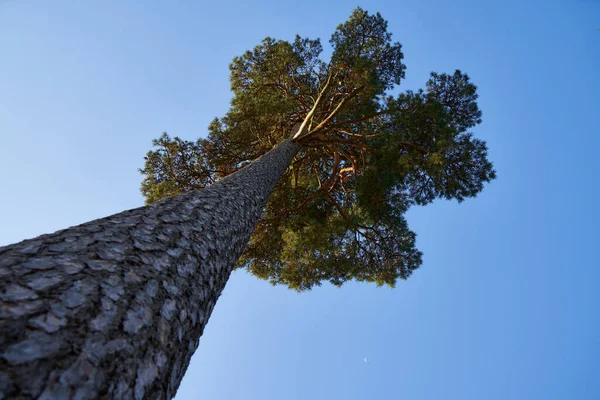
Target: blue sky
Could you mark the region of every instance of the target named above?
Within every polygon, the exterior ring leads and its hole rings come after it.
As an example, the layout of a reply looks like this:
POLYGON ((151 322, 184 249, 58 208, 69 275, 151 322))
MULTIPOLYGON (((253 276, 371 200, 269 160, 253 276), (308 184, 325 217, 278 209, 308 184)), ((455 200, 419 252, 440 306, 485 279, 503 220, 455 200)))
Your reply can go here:
MULTIPOLYGON (((418 245, 425 253, 423 267, 394 290, 354 283, 338 289, 327 286, 302 294, 275 287, 239 271, 233 275, 218 303, 177 395, 177 400, 194 399, 595 399, 600 398, 600 304, 598 248, 598 184, 600 136, 600 0, 504 2, 414 0, 360 2, 361 8, 381 12, 404 49, 407 74, 403 89, 416 89, 426 81, 429 71, 450 72, 457 68, 467 72, 479 87, 484 122, 474 133, 488 142, 499 176, 479 197, 460 204, 444 201, 409 211, 409 222, 418 235, 418 245)), ((188 1, 64 1, 0 0, 0 246, 142 205, 139 169, 152 139, 164 131, 190 140, 205 135, 209 120, 224 113, 229 105, 228 62, 267 36, 291 40, 296 33, 327 41, 334 28, 346 19, 356 4, 337 0, 292 2, 270 1, 200 3, 188 1)))

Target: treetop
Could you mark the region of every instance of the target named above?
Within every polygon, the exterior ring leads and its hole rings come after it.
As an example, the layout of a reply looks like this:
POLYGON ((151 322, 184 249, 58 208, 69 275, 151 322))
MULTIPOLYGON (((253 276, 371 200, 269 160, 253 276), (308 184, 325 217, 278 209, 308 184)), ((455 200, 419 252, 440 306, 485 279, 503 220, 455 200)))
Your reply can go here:
POLYGON ((357 7, 346 21, 336 28, 329 42, 333 50, 330 60, 322 59, 323 47, 319 39, 295 37, 291 42, 267 37, 256 47, 233 59, 230 65, 230 79, 233 96, 229 111, 208 126, 208 136, 194 142, 164 135, 152 142, 156 149, 148 152, 143 170, 142 192, 149 203, 177 194, 205 187, 245 166, 283 141, 290 138, 301 145, 300 150, 278 183, 238 265, 260 278, 298 290, 306 290, 326 280, 337 286, 352 279, 394 286, 398 278, 405 279, 422 263, 422 254, 416 247, 416 234, 409 229, 404 214, 412 205, 425 205, 438 198, 462 200, 476 196, 497 175, 487 157, 487 144, 468 131, 482 122, 477 102, 477 89, 467 74, 457 70, 452 73, 432 73, 422 90, 391 94, 406 75, 401 44, 393 41, 387 22, 382 16, 357 7))

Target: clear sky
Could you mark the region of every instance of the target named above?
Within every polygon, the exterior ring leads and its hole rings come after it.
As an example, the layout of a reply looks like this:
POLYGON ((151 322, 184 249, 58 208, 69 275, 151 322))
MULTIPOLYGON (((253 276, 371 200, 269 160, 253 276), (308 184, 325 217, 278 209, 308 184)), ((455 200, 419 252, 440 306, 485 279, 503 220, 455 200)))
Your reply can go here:
MULTIPOLYGON (((600 0, 516 1, 405 1, 365 1, 359 4, 370 12, 379 11, 389 22, 389 29, 404 46, 407 77, 403 89, 416 89, 426 81, 429 71, 465 70, 479 87, 484 122, 474 133, 487 141, 499 176, 479 197, 460 204, 443 201, 410 211, 408 219, 425 254, 423 267, 394 290, 362 284, 349 284, 341 289, 326 286, 301 294, 273 287, 242 272, 235 272, 219 301, 177 395, 179 399, 600 399, 600 283, 598 188, 600 136, 600 0)), ((226 112, 229 103, 228 62, 267 36, 291 40, 295 33, 327 41, 334 28, 346 19, 356 4, 339 0, 271 1, 66 1, 0 0, 0 246, 143 205, 138 170, 152 139, 165 131, 189 140, 205 135, 209 120, 226 112)))

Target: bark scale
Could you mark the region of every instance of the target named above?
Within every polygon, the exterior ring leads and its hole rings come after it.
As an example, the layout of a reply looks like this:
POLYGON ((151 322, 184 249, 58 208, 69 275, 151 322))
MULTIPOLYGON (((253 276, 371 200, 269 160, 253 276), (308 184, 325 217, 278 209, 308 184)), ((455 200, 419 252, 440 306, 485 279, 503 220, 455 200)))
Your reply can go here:
POLYGON ((276 183, 299 149, 299 145, 287 140, 240 171, 205 189, 185 194, 60 231, 0 248, 0 398, 85 399, 102 397, 120 399, 169 399, 174 396, 215 304, 248 240, 276 183))

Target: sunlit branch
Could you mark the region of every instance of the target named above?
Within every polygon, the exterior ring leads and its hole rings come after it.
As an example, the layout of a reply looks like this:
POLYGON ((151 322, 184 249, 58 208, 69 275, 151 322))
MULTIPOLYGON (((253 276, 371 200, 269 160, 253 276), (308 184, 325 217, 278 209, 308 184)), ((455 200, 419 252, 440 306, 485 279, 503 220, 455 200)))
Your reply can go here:
POLYGON ((348 96, 343 98, 338 104, 334 110, 320 123, 313 129, 307 134, 307 136, 319 131, 321 129, 339 112, 345 103, 354 97, 363 89, 365 85, 363 84, 357 88, 352 91, 348 96))
POLYGON ((361 134, 353 133, 343 129, 339 128, 333 128, 333 130, 338 132, 344 134, 351 136, 360 137, 374 137, 380 135, 376 133, 374 134, 361 134))
POLYGON ((297 131, 292 138, 292 142, 300 139, 306 130, 307 125, 316 111, 323 95, 327 89, 330 83, 331 79, 331 74, 323 88, 320 92, 313 106, 304 119, 300 127, 297 131))

